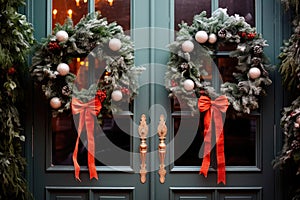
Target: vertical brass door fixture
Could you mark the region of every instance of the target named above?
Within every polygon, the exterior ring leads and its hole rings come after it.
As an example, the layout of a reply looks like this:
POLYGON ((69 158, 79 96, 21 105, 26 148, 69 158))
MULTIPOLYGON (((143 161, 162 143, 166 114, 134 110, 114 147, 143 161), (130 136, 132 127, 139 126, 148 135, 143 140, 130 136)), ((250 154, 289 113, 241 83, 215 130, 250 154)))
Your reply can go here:
POLYGON ((166 170, 165 169, 165 165, 164 160, 165 162, 166 148, 165 140, 167 133, 167 127, 165 123, 165 120, 164 115, 160 115, 160 121, 158 126, 157 131, 159 138, 160 142, 158 146, 159 157, 160 163, 159 170, 158 172, 160 176, 160 183, 164 183, 165 181, 166 170))
POLYGON ((141 163, 140 168, 141 166, 140 173, 140 179, 141 183, 145 183, 146 181, 146 176, 147 172, 146 165, 146 159, 147 147, 146 140, 148 133, 148 127, 146 121, 146 117, 143 113, 141 116, 140 124, 138 130, 140 137, 141 141, 140 146, 140 155, 141 163))

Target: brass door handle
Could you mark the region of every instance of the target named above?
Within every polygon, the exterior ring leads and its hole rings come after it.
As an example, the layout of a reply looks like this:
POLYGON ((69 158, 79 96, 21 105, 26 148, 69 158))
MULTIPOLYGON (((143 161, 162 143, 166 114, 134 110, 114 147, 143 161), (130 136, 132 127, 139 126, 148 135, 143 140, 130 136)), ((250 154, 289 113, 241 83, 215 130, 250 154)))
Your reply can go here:
POLYGON ((140 179, 141 183, 145 183, 146 181, 146 173, 147 175, 146 163, 147 145, 146 140, 148 133, 148 127, 146 121, 146 116, 143 114, 142 114, 139 127, 138 130, 140 137, 141 141, 140 146, 140 155, 141 163, 140 168, 141 166, 140 173, 140 179))
POLYGON ((160 117, 160 121, 158 126, 157 131, 159 138, 160 142, 158 146, 159 157, 160 163, 159 170, 158 172, 160 176, 160 182, 163 183, 165 182, 165 178, 166 174, 165 165, 164 160, 165 162, 166 148, 165 140, 167 133, 167 127, 165 123, 164 115, 161 115, 160 117))

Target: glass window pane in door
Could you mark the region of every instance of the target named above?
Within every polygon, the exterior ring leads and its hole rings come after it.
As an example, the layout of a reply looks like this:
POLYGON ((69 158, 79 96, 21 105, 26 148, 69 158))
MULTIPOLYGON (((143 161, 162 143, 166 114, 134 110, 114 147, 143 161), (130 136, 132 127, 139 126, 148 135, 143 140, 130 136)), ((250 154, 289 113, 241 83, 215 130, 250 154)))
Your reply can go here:
MULTIPOLYGON (((132 125, 131 114, 125 114, 121 117, 111 116, 103 116, 103 120, 100 126, 96 121, 94 126, 103 131, 95 131, 95 151, 96 165, 101 166, 105 165, 118 166, 126 166, 130 165, 130 154, 126 154, 121 158, 110 156, 118 149, 124 152, 130 152, 131 148, 131 141, 132 125), (112 159, 107 160, 107 156, 112 159), (102 143, 105 139, 106 143, 102 143)), ((53 166, 60 165, 73 165, 72 157, 77 137, 77 130, 74 121, 78 116, 73 116, 70 110, 70 113, 57 116, 52 118, 51 123, 52 132, 51 139, 51 163, 53 166)), ((109 73, 105 71, 106 63, 104 60, 97 60, 88 55, 85 57, 72 59, 68 64, 71 72, 77 75, 76 82, 77 89, 88 88, 90 84, 95 83, 99 78, 103 80, 109 73)), ((53 0, 52 21, 52 28, 54 28, 56 23, 63 24, 67 17, 71 17, 75 26, 88 12, 88 0, 53 0)), ((123 1, 115 0, 110 0, 106 1, 95 1, 95 5, 96 11, 100 11, 103 17, 107 18, 109 23, 115 21, 127 31, 130 27, 130 0, 123 1)), ((79 144, 78 161, 80 165, 87 165, 87 141, 85 127, 79 144)), ((117 102, 118 106, 132 114, 132 102, 123 105, 122 102, 117 102)))
POLYGON ((224 83, 227 82, 236 83, 237 81, 235 77, 234 78, 233 73, 235 73, 239 72, 236 68, 237 64, 238 66, 238 61, 236 58, 228 57, 218 57, 217 59, 218 67, 220 74, 224 83))
POLYGON ((241 16, 245 17, 246 22, 248 22, 251 26, 255 26, 255 0, 242 0, 244 1, 236 0, 219 0, 219 7, 228 9, 227 11, 229 15, 239 14, 241 16))
POLYGON ((54 28, 56 23, 63 24, 64 24, 65 20, 69 17, 73 20, 74 25, 78 23, 82 17, 88 13, 88 0, 52 0, 52 29, 54 28))
MULTIPOLYGON (((226 118, 224 126, 224 142, 226 166, 256 166, 257 138, 258 130, 259 126, 258 122, 259 116, 245 115, 236 116, 233 110, 230 108, 227 112, 226 118)), ((177 160, 175 160, 175 166, 201 166, 203 153, 200 152, 200 149, 203 144, 204 139, 203 134, 204 130, 203 126, 204 120, 202 113, 199 122, 192 117, 187 118, 179 117, 174 117, 174 134, 177 138, 176 134, 184 134, 186 138, 190 139, 192 135, 194 138, 191 144, 177 160), (185 130, 180 132, 179 129, 185 130), (194 128, 198 126, 198 130, 194 128)), ((174 147, 174 151, 175 155, 179 155, 182 150, 182 140, 175 140, 174 147)), ((215 169, 217 165, 216 160, 215 146, 211 151, 211 166, 215 169)), ((214 137, 211 138, 214 140, 214 137)))
POLYGON ((243 114, 236 115, 234 110, 230 107, 227 112, 226 119, 224 126, 225 149, 226 163, 227 166, 257 166, 256 159, 256 152, 258 152, 257 145, 257 136, 259 133, 259 124, 258 122, 259 116, 243 114))
POLYGON ((190 25, 192 23, 194 15, 200 14, 202 11, 206 11, 207 12, 207 16, 210 16, 211 14, 211 0, 175 0, 175 20, 174 24, 175 30, 179 30, 178 24, 181 24, 182 20, 190 25))
MULTIPOLYGON (((94 136, 95 140, 95 161, 97 166, 130 166, 130 146, 131 138, 130 134, 132 131, 131 122, 132 120, 130 116, 118 116, 113 119, 104 116, 101 127, 96 121, 95 126, 95 132, 94 136)), ((72 165, 73 163, 72 157, 77 137, 77 130, 74 123, 79 116, 74 116, 75 121, 71 116, 59 116, 52 118, 52 166, 59 165, 72 165)), ((82 133, 78 148, 78 163, 81 165, 87 165, 87 151, 88 143, 85 128, 82 133)))
POLYGON ((101 13, 101 15, 107 19, 109 23, 113 22, 117 22, 118 24, 122 26, 123 30, 126 31, 130 30, 130 0, 95 0, 95 10, 101 13))
POLYGON ((200 124, 197 117, 186 116, 182 116, 182 117, 177 116, 173 118, 174 128, 174 134, 175 138, 174 143, 174 154, 176 159, 174 164, 176 165, 174 166, 200 166, 202 162, 202 158, 199 156, 199 152, 202 144, 204 140, 202 132, 203 132, 203 128, 198 124, 200 124), (186 146, 186 149, 181 148, 186 146), (189 145, 185 143, 190 143, 189 145))

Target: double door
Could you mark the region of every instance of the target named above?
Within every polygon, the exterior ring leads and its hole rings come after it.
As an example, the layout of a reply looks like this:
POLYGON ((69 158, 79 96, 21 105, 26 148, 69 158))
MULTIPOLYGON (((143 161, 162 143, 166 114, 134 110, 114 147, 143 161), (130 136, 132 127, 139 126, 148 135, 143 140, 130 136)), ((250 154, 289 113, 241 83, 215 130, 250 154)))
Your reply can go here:
MULTIPOLYGON (((274 157, 276 130, 275 124, 274 88, 276 83, 269 87, 268 91, 269 95, 260 100, 261 106, 259 111, 248 115, 244 115, 234 118, 227 116, 224 128, 225 132, 226 184, 217 184, 217 177, 215 155, 212 150, 212 160, 210 169, 207 177, 198 174, 202 160, 200 149, 203 144, 203 128, 201 124, 201 115, 193 115, 175 100, 170 99, 164 85, 164 76, 169 56, 167 45, 174 40, 174 36, 181 20, 191 23, 192 17, 205 9, 209 16, 211 12, 219 7, 227 7, 229 12, 241 14, 248 17, 249 23, 257 27, 258 31, 264 34, 270 45, 266 52, 274 63, 276 55, 273 50, 277 45, 275 32, 282 28, 269 22, 273 20, 275 14, 269 12, 269 8, 278 9, 278 2, 270 0, 262 1, 247 0, 244 7, 240 7, 240 2, 229 0, 159 0, 116 0, 114 1, 79 1, 81 6, 78 12, 92 12, 96 10, 101 10, 102 15, 112 21, 117 21, 133 39, 135 46, 135 66, 142 66, 146 68, 139 78, 139 93, 128 110, 114 114, 113 118, 105 118, 99 128, 103 131, 95 137, 99 148, 95 155, 99 180, 90 180, 84 157, 86 150, 83 145, 79 154, 82 159, 81 182, 75 181, 73 164, 71 160, 74 144, 77 136, 70 118, 62 116, 53 118, 39 91, 34 89, 33 107, 32 134, 28 134, 31 142, 27 149, 32 146, 32 155, 28 154, 29 166, 29 177, 35 199, 59 200, 88 199, 137 199, 153 200, 182 199, 186 200, 205 199, 221 200, 242 199, 276 199, 276 193, 275 174, 271 164, 274 157), (165 137, 158 135, 165 133, 165 137)), ((52 30, 56 15, 53 9, 67 9, 59 5, 58 0, 48 1, 41 1, 28 2, 28 12, 32 19, 36 31, 35 35, 38 40, 48 35, 52 30)), ((231 62, 229 57, 217 58, 216 63, 226 70, 227 64, 231 62)), ((73 19, 80 18, 73 11, 73 19)))

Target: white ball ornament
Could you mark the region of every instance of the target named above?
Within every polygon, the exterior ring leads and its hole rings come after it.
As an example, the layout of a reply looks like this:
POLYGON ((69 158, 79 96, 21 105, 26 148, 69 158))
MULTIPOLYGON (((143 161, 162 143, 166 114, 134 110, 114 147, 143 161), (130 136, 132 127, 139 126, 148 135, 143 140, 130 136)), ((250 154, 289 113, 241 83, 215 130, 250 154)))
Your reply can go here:
POLYGON ((194 47, 194 46, 193 42, 192 42, 188 40, 184 42, 183 42, 181 47, 183 52, 188 52, 189 53, 193 51, 194 47))
POLYGON ((261 73, 260 69, 259 69, 256 67, 252 67, 249 71, 248 73, 250 78, 252 79, 256 79, 256 78, 260 77, 261 73))
POLYGON ((217 40, 217 38, 216 34, 212 33, 208 36, 208 41, 210 44, 214 44, 217 40))
POLYGON ((204 31, 198 31, 195 36, 196 41, 200 43, 205 43, 208 39, 208 34, 204 31))
POLYGON ((67 41, 69 37, 67 32, 63 30, 61 30, 56 33, 56 38, 59 42, 63 42, 67 41))
POLYGON ((188 79, 184 81, 183 85, 185 89, 185 90, 190 91, 192 91, 194 87, 194 82, 190 79, 188 79))
POLYGON ((122 95, 123 96, 121 91, 120 90, 116 90, 112 92, 111 96, 112 100, 116 101, 120 101, 122 99, 122 95))
POLYGON ((113 51, 117 51, 121 49, 122 44, 120 40, 116 38, 114 38, 110 40, 109 43, 109 48, 113 51))
POLYGON ((60 99, 57 97, 53 97, 50 101, 50 106, 54 109, 56 109, 60 108, 62 104, 60 99))
POLYGON ((69 73, 70 69, 69 65, 65 63, 61 63, 57 66, 57 70, 58 72, 61 76, 65 76, 69 73))

